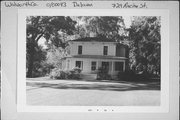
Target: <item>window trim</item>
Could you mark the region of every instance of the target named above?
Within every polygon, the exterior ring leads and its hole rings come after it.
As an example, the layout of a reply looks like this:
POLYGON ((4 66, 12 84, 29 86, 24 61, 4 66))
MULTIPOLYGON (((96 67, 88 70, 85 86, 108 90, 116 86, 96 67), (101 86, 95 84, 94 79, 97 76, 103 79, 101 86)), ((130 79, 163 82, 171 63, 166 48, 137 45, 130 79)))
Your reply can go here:
POLYGON ((75 61, 75 67, 79 67, 77 68, 83 69, 83 61, 77 61, 79 60, 75 61), (77 62, 80 62, 80 67, 77 66, 77 62))

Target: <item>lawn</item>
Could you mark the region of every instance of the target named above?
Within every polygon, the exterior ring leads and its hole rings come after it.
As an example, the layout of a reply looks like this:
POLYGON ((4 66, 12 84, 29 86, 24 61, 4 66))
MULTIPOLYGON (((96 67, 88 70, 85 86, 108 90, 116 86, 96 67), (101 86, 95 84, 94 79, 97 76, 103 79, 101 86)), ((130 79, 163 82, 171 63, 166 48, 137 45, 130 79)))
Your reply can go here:
POLYGON ((66 105, 95 106, 124 106, 128 105, 133 106, 142 106, 151 105, 153 106, 160 105, 160 83, 159 81, 143 82, 144 81, 138 82, 116 81, 104 80, 98 81, 100 80, 90 80, 92 81, 84 80, 55 80, 44 77, 42 78, 35 78, 27 79, 27 104, 32 105, 49 105, 62 106, 66 105))

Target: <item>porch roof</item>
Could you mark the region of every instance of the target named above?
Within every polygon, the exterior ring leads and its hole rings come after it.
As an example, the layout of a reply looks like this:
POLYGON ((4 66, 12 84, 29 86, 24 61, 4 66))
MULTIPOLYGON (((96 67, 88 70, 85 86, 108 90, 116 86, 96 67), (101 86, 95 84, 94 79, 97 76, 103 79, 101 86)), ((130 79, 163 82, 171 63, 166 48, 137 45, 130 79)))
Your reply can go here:
POLYGON ((65 58, 88 58, 101 59, 106 59, 119 60, 124 60, 128 58, 124 57, 111 56, 97 55, 75 55, 73 56, 68 56, 65 58))

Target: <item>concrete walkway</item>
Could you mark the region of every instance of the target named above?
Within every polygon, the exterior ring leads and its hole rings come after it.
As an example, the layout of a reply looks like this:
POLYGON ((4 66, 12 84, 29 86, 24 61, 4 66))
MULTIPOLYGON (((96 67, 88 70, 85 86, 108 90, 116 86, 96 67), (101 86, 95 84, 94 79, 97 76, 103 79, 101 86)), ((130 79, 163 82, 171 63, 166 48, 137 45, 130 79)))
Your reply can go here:
POLYGON ((93 80, 95 81, 75 80, 52 80, 48 78, 34 78, 32 79, 27 79, 27 103, 28 105, 32 105, 63 106, 67 105, 74 106, 153 106, 160 105, 160 90, 159 83, 154 82, 148 83, 137 83, 131 82, 109 81, 101 81, 93 80))

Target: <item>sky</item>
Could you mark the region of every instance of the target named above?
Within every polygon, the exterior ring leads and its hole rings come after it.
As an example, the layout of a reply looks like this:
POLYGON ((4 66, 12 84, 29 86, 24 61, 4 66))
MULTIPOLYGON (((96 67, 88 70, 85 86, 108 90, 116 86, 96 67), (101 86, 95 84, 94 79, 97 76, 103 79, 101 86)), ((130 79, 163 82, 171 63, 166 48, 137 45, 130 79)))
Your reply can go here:
POLYGON ((131 24, 131 17, 129 16, 122 16, 124 20, 126 28, 129 28, 131 24))

